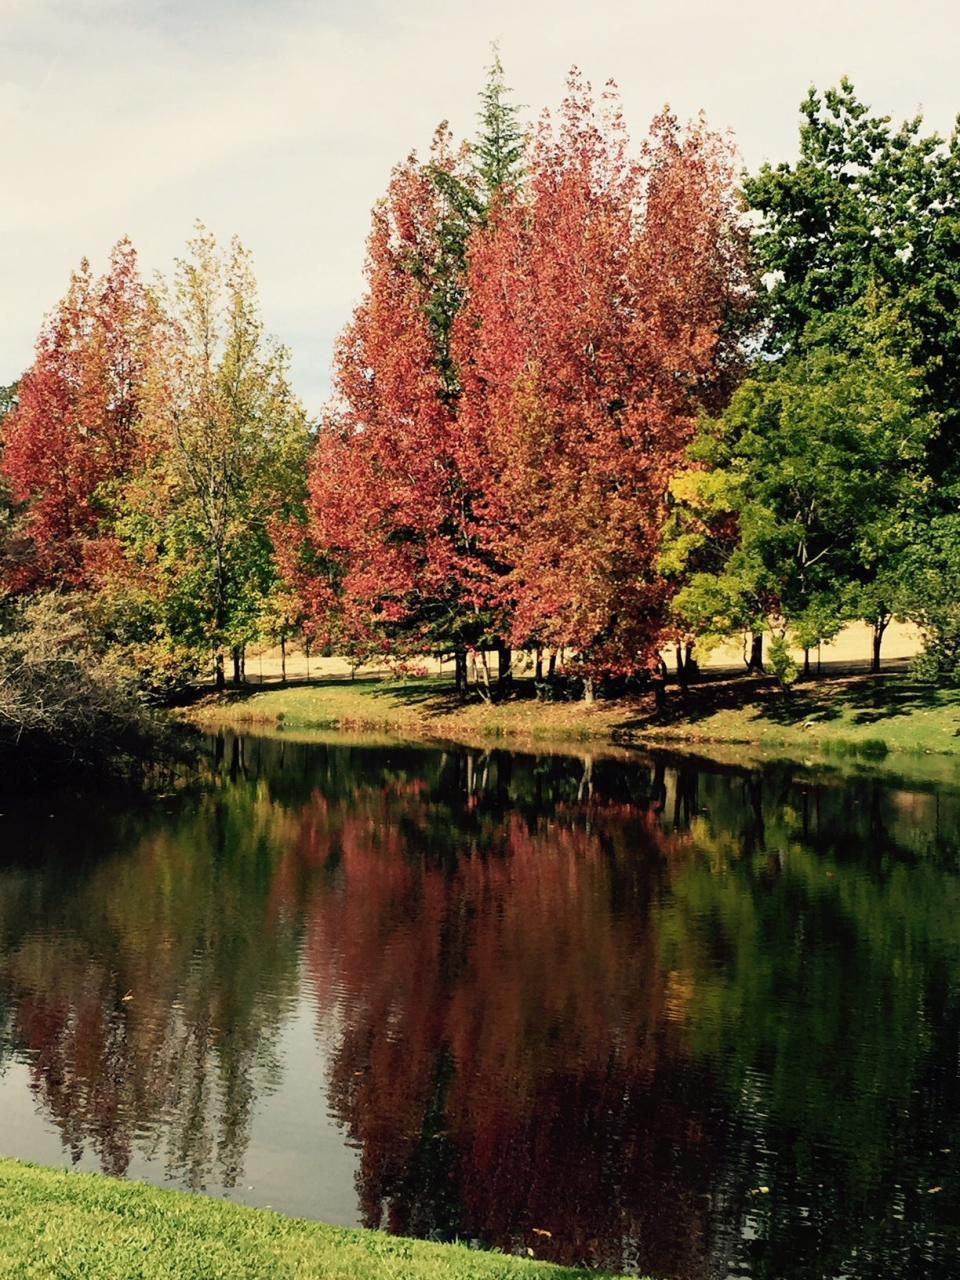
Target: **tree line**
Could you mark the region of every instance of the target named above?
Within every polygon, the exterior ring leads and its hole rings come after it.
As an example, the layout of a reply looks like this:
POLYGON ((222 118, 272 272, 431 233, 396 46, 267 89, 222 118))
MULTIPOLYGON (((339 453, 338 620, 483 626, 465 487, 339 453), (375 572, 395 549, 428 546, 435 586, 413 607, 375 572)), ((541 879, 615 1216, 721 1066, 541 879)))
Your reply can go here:
POLYGON ((235 239, 224 248, 201 226, 168 282, 144 284, 129 240, 118 243, 101 278, 84 262, 39 335, 34 363, 2 401, 2 573, 9 612, 39 592, 68 592, 100 642, 153 691, 170 692, 211 669, 218 687, 241 678, 247 645, 292 636, 363 660, 452 654, 461 691, 472 653, 488 689, 490 652, 506 675, 513 648, 532 653, 545 686, 560 653, 587 698, 656 676, 666 643, 683 655, 736 634, 752 635, 752 665, 768 660, 784 684, 797 676, 790 647, 813 648, 856 619, 873 626, 875 666, 891 618, 914 619, 927 637, 920 673, 949 680, 960 670, 960 478, 954 446, 960 403, 960 133, 942 141, 917 118, 897 126, 866 108, 848 82, 803 101, 798 159, 743 175, 730 139, 664 110, 632 147, 612 84, 597 95, 573 72, 560 110, 524 129, 497 59, 481 95, 477 138, 459 145, 442 125, 426 159, 413 154, 396 167, 371 219, 363 297, 337 343, 332 402, 312 423, 290 385, 288 353, 264 331, 249 252, 235 239))

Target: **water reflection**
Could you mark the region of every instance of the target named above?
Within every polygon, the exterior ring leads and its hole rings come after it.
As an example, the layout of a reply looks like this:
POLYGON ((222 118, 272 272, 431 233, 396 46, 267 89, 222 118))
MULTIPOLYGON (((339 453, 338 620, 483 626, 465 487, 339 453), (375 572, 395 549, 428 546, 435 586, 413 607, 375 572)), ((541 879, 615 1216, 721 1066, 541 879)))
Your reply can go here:
MULTIPOLYGON (((273 1162, 273 1206, 438 1238, 457 1236, 563 1260, 674 1277, 954 1276, 960 1242, 960 1000, 955 979, 960 952, 960 800, 955 792, 863 779, 798 777, 783 768, 754 773, 665 758, 623 760, 221 738, 203 783, 140 812, 87 798, 4 819, 10 850, 0 868, 0 1068, 24 1064, 35 1108, 19 1139, 37 1159, 51 1125, 72 1159, 258 1201, 246 1177, 273 1162), (281 1106, 304 1122, 264 1132, 256 1117, 281 1106), (313 1122, 320 1101, 333 1123, 313 1122)), ((0 1077, 0 1150, 8 1108, 23 1107, 23 1069, 0 1077)))

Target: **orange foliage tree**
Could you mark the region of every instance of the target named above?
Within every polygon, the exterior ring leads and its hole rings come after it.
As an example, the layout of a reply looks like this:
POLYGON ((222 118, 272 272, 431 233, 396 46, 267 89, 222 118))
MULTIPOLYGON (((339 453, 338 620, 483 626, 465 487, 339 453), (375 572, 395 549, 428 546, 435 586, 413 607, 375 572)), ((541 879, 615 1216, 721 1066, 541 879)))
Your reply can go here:
POLYGON ((477 493, 477 541, 503 569, 494 600, 510 619, 511 640, 518 645, 570 646, 579 654, 587 680, 594 673, 633 673, 653 658, 662 623, 665 588, 653 569, 667 507, 668 487, 702 408, 725 399, 738 363, 737 316, 747 299, 745 249, 729 145, 699 122, 684 129, 669 113, 657 117, 637 159, 632 159, 616 96, 609 87, 599 105, 575 73, 557 125, 545 117, 533 142, 523 198, 499 204, 490 224, 471 244, 466 305, 458 321, 455 348, 464 388, 459 420, 462 470, 477 493))
POLYGON ((747 297, 745 251, 730 147, 701 122, 684 129, 668 113, 658 117, 635 160, 611 89, 599 105, 574 73, 557 128, 546 116, 522 159, 495 183, 440 130, 429 166, 412 158, 395 170, 386 199, 377 207, 368 248, 366 294, 338 348, 337 386, 342 408, 320 436, 311 469, 306 529, 292 575, 318 628, 364 651, 422 648, 458 650, 461 684, 466 645, 569 646, 579 654, 588 689, 595 673, 635 673, 651 659, 663 623, 666 588, 654 571, 670 482, 702 408, 723 402, 737 366, 739 314, 747 297))
POLYGON ((108 543, 104 525, 106 488, 127 470, 135 450, 140 398, 156 321, 156 309, 138 274, 136 251, 125 238, 112 250, 107 274, 95 279, 86 260, 72 277, 68 291, 46 323, 37 341, 35 362, 20 381, 18 403, 3 423, 2 471, 18 513, 5 571, 6 585, 14 591, 89 586, 97 577, 98 565, 108 543))
MULTIPOLYGON (((455 458, 456 397, 446 381, 440 345, 429 312, 442 244, 446 201, 429 168, 412 158, 395 170, 386 199, 376 209, 368 245, 367 294, 339 342, 335 375, 344 410, 322 429, 309 479, 309 539, 313 549, 335 565, 335 572, 308 577, 304 592, 309 609, 322 630, 333 612, 338 620, 337 638, 355 650, 444 644, 476 638, 484 574, 465 522, 466 499, 455 458)), ((433 162, 451 174, 456 163, 441 136, 433 162)))
POLYGON ((459 685, 465 685, 467 646, 488 643, 503 621, 491 613, 490 564, 477 542, 472 513, 472 496, 461 473, 455 429, 462 386, 452 347, 456 318, 464 301, 468 251, 472 238, 486 224, 491 206, 516 188, 521 172, 524 138, 496 56, 481 97, 481 131, 476 144, 455 149, 446 125, 438 129, 428 164, 411 157, 394 171, 386 197, 375 207, 368 247, 365 296, 339 343, 336 361, 338 411, 320 431, 309 481, 308 517, 286 565, 316 632, 362 656, 368 652, 455 651, 459 685))

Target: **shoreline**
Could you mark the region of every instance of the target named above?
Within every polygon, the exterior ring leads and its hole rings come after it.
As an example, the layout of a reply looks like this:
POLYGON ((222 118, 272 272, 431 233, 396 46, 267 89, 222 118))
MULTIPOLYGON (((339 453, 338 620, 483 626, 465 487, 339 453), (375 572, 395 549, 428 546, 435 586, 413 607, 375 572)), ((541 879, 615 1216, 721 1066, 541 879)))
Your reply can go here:
POLYGON ((919 685, 901 670, 875 676, 845 673, 799 683, 786 695, 765 678, 708 677, 683 696, 674 686, 669 690, 667 719, 656 720, 651 696, 582 702, 536 701, 519 680, 512 696, 500 702, 457 701, 451 684, 436 677, 400 680, 380 678, 332 679, 209 695, 176 713, 203 731, 380 733, 425 742, 487 748, 493 745, 540 751, 643 748, 705 753, 719 749, 760 757, 829 762, 845 759, 870 765, 936 758, 943 764, 960 763, 960 691, 919 685))

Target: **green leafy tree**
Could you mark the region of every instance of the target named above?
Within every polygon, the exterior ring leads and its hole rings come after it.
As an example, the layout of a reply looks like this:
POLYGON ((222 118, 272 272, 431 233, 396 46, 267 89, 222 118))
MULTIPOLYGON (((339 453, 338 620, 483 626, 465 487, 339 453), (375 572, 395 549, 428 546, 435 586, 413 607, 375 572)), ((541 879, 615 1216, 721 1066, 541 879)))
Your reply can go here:
POLYGON ((672 481, 676 506, 660 567, 683 582, 672 606, 681 625, 713 637, 771 625, 782 642, 788 634, 805 649, 832 637, 848 619, 864 617, 874 625, 876 661, 889 616, 906 608, 892 586, 926 492, 925 451, 937 420, 923 409, 923 371, 912 362, 910 333, 895 308, 883 307, 872 289, 861 303, 808 328, 802 345, 778 364, 759 364, 721 417, 703 420, 689 455, 691 465, 672 481))
POLYGON ((894 127, 889 117, 875 115, 860 100, 847 79, 823 93, 811 89, 801 108, 800 153, 797 162, 766 165, 744 184, 747 201, 762 217, 754 242, 759 268, 768 283, 766 346, 775 357, 804 350, 809 326, 827 315, 845 310, 873 286, 898 302, 918 341, 918 362, 923 368, 927 406, 940 415, 940 430, 930 438, 932 474, 957 480, 954 440, 960 417, 960 128, 946 141, 924 131, 920 116, 894 127))
POLYGON ((15 382, 6 386, 0 386, 0 422, 2 422, 3 418, 16 407, 18 400, 18 396, 19 382, 15 382))

